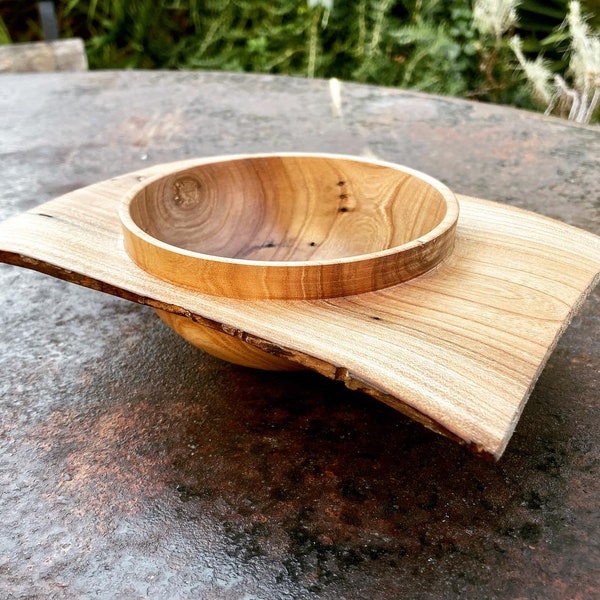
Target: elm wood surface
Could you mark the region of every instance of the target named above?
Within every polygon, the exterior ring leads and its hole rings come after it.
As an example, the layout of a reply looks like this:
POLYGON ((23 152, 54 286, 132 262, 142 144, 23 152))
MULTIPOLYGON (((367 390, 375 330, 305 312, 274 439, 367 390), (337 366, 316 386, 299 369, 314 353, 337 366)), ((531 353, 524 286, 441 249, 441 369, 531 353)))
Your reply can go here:
POLYGON ((164 167, 153 171, 152 179, 126 195, 120 212, 126 250, 136 264, 161 279, 205 293, 238 298, 309 299, 346 296, 381 289, 413 278, 437 266, 452 251, 458 208, 455 197, 445 186, 424 174, 379 161, 320 154, 316 155, 270 155, 208 158, 191 168, 164 167))
MULTIPOLYGON (((550 357, 501 462, 490 465, 381 404, 310 372, 278 374, 236 367, 200 353, 161 324, 147 308, 28 271, 0 265, 0 386, 1 420, 0 587, 6 596, 79 598, 83 596, 257 598, 466 598, 592 598, 598 596, 600 481, 600 423, 597 412, 600 377, 600 300, 597 287, 550 357)), ((598 130, 508 109, 389 89, 343 84, 343 121, 332 116, 327 82, 232 74, 123 72, 3 77, 0 89, 0 211, 4 219, 74 189, 155 163, 196 156, 269 151, 365 152, 430 173, 457 191, 500 200, 600 233, 598 130)))
MULTIPOLYGON (((261 278, 246 271, 253 263, 222 258, 212 270, 213 257, 190 253, 193 263, 180 268, 182 245, 191 246, 200 237, 204 249, 219 240, 219 252, 234 255, 254 245, 234 235, 245 222, 251 232, 261 231, 250 221, 253 211, 225 226, 225 217, 215 218, 214 211, 199 209, 198 225, 193 214, 183 219, 172 195, 181 193, 174 182, 193 178, 209 196, 217 176, 226 181, 248 180, 248 170, 270 172, 281 158, 272 157, 218 158, 156 166, 75 191, 0 224, 0 260, 46 272, 100 290, 105 284, 112 293, 158 308, 165 322, 193 343, 218 356, 249 366, 282 369, 281 357, 304 366, 370 394, 433 429, 468 445, 477 452, 501 458, 536 379, 572 316, 596 284, 600 273, 600 238, 567 225, 514 208, 460 196, 461 214, 455 236, 458 211, 454 195, 411 177, 399 185, 410 190, 414 203, 398 197, 405 214, 429 204, 435 208, 416 219, 400 218, 405 227, 393 227, 396 218, 386 194, 374 202, 380 215, 377 248, 395 232, 385 251, 359 255, 351 274, 362 268, 366 280, 376 282, 374 291, 340 297, 298 301, 295 297, 312 274, 303 269, 299 278, 285 275, 294 263, 259 261, 261 278), (391 275, 398 274, 399 284, 379 289, 382 271, 373 272, 373 256, 392 261, 391 275), (257 285, 276 298, 287 292, 292 299, 247 300, 228 296, 245 285, 251 294, 257 285), (135 264, 125 252, 147 231, 157 236, 134 251, 135 264), (423 247, 430 259, 412 266, 403 256, 423 247), (203 331, 207 326, 242 341, 235 346, 203 331), (167 257, 152 252, 161 237, 179 245, 169 247, 167 257), (411 244, 416 226, 416 238, 439 248, 411 244), (165 310, 196 322, 164 317, 165 310), (147 185, 130 193, 131 185, 147 179, 147 185), (133 220, 145 227, 133 237, 133 220), (202 224, 209 233, 214 225, 217 236, 203 235, 202 224), (421 277, 407 279, 413 273, 429 268, 421 277), (259 349, 244 355, 248 345, 259 349), (268 354, 275 354, 275 362, 268 364, 268 354), (452 244, 444 244, 450 232, 452 244), (238 245, 232 251, 231 236, 238 245), (402 268, 394 260, 400 254, 402 268)), ((371 211, 346 163, 341 168, 336 158, 322 156, 286 158, 285 165, 298 179, 328 168, 345 169, 345 178, 356 187, 358 221, 365 221, 371 211)), ((250 193, 236 203, 234 193, 225 192, 219 205, 227 216, 249 204, 248 197, 260 203, 272 197, 265 184, 249 184, 250 193), (265 190, 262 200, 257 194, 259 187, 265 190)), ((393 174, 392 200, 396 200, 397 175, 387 166, 364 163, 351 166, 374 187, 377 173, 393 174)), ((303 236, 278 235, 269 217, 278 217, 289 205, 284 196, 268 215, 258 210, 261 224, 267 220, 270 239, 297 241, 303 236)), ((338 249, 347 238, 340 234, 332 265, 346 267, 347 250, 338 249)), ((285 231, 293 231, 299 214, 283 221, 285 231)), ((314 276, 320 290, 328 290, 322 270, 314 276)), ((353 246, 355 233, 349 227, 353 246)))

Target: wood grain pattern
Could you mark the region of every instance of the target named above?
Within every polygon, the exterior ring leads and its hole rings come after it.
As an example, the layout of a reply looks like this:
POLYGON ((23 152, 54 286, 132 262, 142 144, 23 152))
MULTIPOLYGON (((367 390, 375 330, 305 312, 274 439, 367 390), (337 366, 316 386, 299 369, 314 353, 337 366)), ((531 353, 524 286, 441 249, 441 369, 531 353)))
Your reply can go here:
POLYGON ((165 166, 158 177, 143 183, 126 197, 121 212, 127 253, 141 268, 165 280, 207 293, 240 298, 310 299, 343 296, 376 290, 416 277, 441 262, 452 251, 458 207, 455 197, 444 185, 422 174, 382 162, 321 155, 264 155, 204 161, 193 167, 177 171, 165 166))
MULTIPOLYGON (((410 281, 381 290, 352 296, 317 300, 244 300, 203 294, 162 281, 135 265, 124 251, 118 209, 124 195, 143 178, 155 176, 161 170, 154 168, 107 181, 68 194, 0 225, 0 261, 27 267, 181 316, 272 355, 315 370, 354 389, 360 389, 439 432, 471 446, 476 451, 498 458, 504 451, 531 390, 552 349, 586 295, 597 284, 600 267, 600 237, 538 215, 488 201, 459 196, 460 212, 454 251, 438 267, 410 281)), ((193 166, 191 162, 179 164, 181 169, 193 166)))

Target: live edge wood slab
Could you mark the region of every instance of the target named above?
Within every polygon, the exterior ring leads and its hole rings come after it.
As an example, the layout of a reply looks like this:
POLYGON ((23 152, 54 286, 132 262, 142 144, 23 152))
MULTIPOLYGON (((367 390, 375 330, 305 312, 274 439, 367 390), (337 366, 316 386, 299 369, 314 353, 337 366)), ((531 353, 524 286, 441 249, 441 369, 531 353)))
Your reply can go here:
POLYGON ((145 181, 223 159, 206 159, 152 167, 71 192, 0 224, 0 261, 32 269, 155 308, 166 322, 194 343, 228 359, 265 368, 309 368, 369 394, 440 433, 470 446, 474 451, 497 458, 501 457, 539 373, 576 310, 597 283, 600 269, 600 237, 532 213, 480 199, 456 195, 460 210, 451 248, 434 267, 407 281, 354 295, 312 299, 235 298, 205 293, 163 280, 136 265, 125 250, 120 212, 124 201, 145 181))

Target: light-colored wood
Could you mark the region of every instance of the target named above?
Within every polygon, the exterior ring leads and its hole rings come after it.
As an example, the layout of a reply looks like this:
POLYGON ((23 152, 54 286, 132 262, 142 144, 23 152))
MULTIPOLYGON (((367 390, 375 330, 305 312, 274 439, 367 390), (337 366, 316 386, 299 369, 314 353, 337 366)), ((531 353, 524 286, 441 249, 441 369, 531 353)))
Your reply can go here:
POLYGON ((208 160, 192 168, 174 171, 166 166, 158 177, 144 182, 127 196, 121 211, 127 253, 141 267, 159 278, 206 293, 239 298, 309 299, 344 296, 380 289, 411 279, 438 265, 452 250, 459 207, 453 194, 442 184, 422 174, 382 162, 344 157, 304 155, 264 155, 208 160))
MULTIPOLYGON (((184 317, 264 352, 315 370, 354 389, 360 389, 439 432, 471 446, 476 451, 498 458, 504 451, 535 381, 573 314, 597 282, 600 269, 600 237, 538 215, 488 201, 459 196, 460 212, 453 253, 436 268, 405 283, 377 291, 345 297, 316 300, 246 300, 207 295, 165 282, 135 265, 124 251, 118 208, 127 192, 141 181, 165 171, 160 166, 80 189, 0 224, 0 261, 27 267, 184 317)), ((177 165, 181 169, 193 166, 190 162, 177 165)))
POLYGON ((88 66, 84 45, 82 40, 78 38, 41 42, 9 44, 0 46, 0 73, 31 72, 69 71, 80 71, 87 70, 88 66))

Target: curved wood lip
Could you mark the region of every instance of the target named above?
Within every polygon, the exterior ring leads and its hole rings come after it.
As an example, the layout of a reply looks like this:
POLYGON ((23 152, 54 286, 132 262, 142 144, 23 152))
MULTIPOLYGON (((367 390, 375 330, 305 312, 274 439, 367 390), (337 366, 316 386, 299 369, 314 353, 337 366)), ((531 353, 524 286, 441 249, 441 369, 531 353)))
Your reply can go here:
MULTIPOLYGON (((408 167, 389 162, 342 154, 281 152, 283 153, 270 153, 223 155, 201 159, 182 168, 180 161, 173 163, 173 170, 145 179, 126 194, 119 207, 119 218, 127 233, 141 240, 145 243, 175 254, 204 261, 239 266, 253 266, 265 268, 276 267, 295 270, 332 265, 342 265, 407 253, 414 249, 427 244, 447 234, 453 236, 459 216, 459 204, 453 192, 445 185, 436 179, 424 173, 408 167), (150 235, 135 223, 130 212, 131 203, 138 193, 150 184, 170 175, 199 166, 221 162, 230 162, 247 159, 278 158, 319 158, 357 162, 385 167, 416 177, 435 188, 442 196, 446 204, 446 213, 442 221, 427 233, 404 244, 375 252, 338 258, 296 261, 268 261, 225 257, 191 251, 162 241, 150 235)), ((432 261, 427 271, 435 267, 440 261, 432 261)), ((128 255, 135 261, 128 250, 128 255)))

